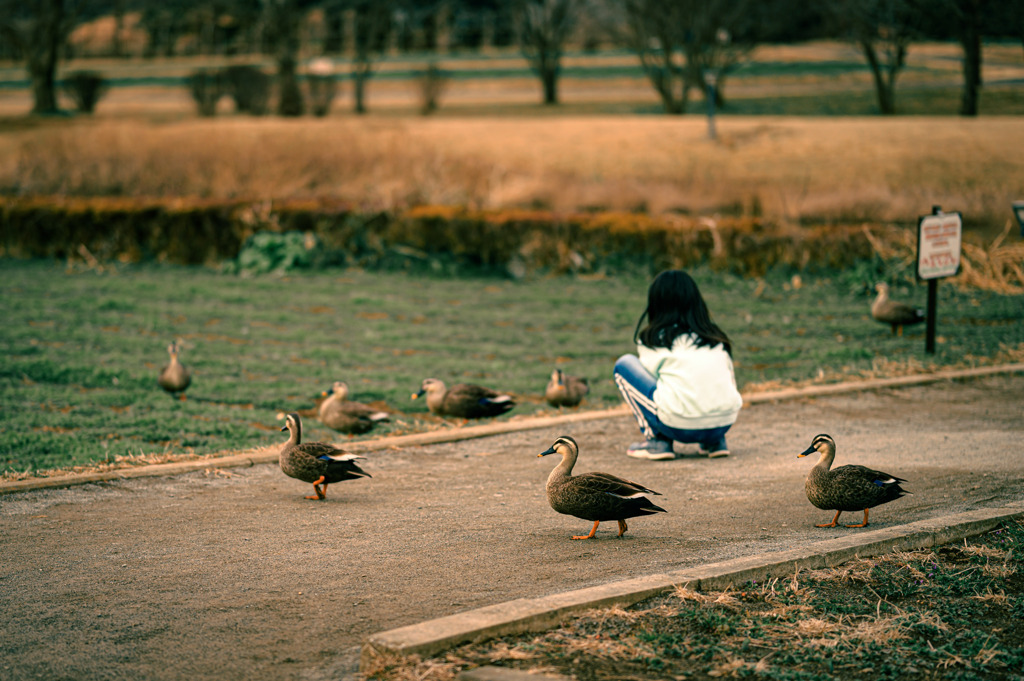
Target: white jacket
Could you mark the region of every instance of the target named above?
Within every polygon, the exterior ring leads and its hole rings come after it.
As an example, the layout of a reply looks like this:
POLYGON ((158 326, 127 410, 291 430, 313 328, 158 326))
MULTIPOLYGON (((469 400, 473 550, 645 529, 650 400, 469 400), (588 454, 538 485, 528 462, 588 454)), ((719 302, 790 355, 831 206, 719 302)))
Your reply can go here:
POLYGON ((672 428, 698 430, 733 425, 742 406, 742 398, 736 386, 732 361, 723 345, 697 347, 695 335, 682 333, 674 342, 671 348, 650 348, 638 342, 638 356, 641 363, 658 381, 653 397, 658 410, 658 419, 672 428))

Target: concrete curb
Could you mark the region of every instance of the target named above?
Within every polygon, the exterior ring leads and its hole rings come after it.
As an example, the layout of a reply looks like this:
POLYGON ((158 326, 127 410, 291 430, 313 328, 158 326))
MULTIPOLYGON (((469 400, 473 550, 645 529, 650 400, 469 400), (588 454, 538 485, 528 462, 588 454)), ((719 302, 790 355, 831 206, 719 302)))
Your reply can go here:
POLYGON ((737 559, 621 581, 538 598, 523 598, 371 635, 362 648, 360 667, 365 670, 378 658, 410 655, 431 656, 462 644, 474 643, 497 637, 552 629, 572 616, 596 608, 630 605, 681 586, 708 591, 791 576, 799 569, 815 569, 836 566, 848 561, 898 550, 908 551, 946 544, 989 531, 1006 521, 1024 517, 1024 502, 1000 508, 984 509, 831 539, 803 548, 737 559))
MULTIPOLYGON (((630 413, 624 404, 610 409, 578 412, 554 416, 532 417, 436 431, 352 442, 343 442, 338 445, 353 453, 451 442, 588 421, 626 416, 630 413)), ((74 474, 14 481, 0 483, 0 495, 43 489, 56 488, 132 478, 175 475, 215 468, 247 467, 277 461, 279 444, 236 455, 165 464, 156 464, 92 473, 74 474)), ((1002 365, 939 371, 932 373, 813 386, 760 393, 743 394, 745 405, 880 389, 914 386, 943 381, 976 378, 994 375, 1024 372, 1024 362, 1002 365)))

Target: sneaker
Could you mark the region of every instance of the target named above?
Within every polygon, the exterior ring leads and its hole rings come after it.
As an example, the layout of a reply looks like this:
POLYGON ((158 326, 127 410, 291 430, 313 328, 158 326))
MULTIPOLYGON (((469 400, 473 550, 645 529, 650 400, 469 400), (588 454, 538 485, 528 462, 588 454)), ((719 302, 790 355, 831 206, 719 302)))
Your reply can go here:
POLYGON ((630 445, 627 450, 627 456, 634 458, 653 460, 670 460, 675 458, 671 441, 662 439, 652 439, 630 445))
POLYGON ((701 454, 710 458, 722 458, 730 455, 724 437, 715 441, 700 443, 699 450, 701 454))

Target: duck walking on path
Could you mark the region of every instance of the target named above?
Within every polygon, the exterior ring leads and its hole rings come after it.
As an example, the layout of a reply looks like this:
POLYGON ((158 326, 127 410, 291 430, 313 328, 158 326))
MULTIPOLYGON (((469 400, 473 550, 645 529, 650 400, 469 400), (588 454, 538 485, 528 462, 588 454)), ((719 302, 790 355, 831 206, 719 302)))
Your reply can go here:
POLYGON ((346 383, 341 381, 335 381, 330 390, 321 393, 328 398, 319 405, 318 413, 320 421, 326 426, 340 432, 354 434, 368 433, 378 422, 389 420, 390 414, 361 403, 348 400, 349 389, 346 383))
POLYGON ((889 298, 889 286, 885 283, 877 283, 876 287, 877 295, 871 306, 871 314, 874 319, 882 323, 889 324, 894 335, 902 336, 904 327, 925 321, 925 314, 923 310, 889 298))
POLYGON ((589 392, 589 385, 587 379, 569 375, 558 369, 554 369, 545 391, 545 398, 549 405, 556 407, 576 407, 589 392))
POLYGON ((178 359, 178 344, 173 340, 167 348, 170 358, 169 363, 163 367, 158 377, 158 384, 166 391, 181 400, 185 400, 184 391, 189 387, 191 380, 191 375, 189 371, 178 359))
POLYGON ((561 456, 561 461, 547 478, 546 489, 549 503, 556 512, 595 522, 588 535, 572 536, 574 540, 594 538, 600 522, 617 520, 619 529, 618 536, 622 537, 628 529, 626 519, 667 511, 650 501, 644 494, 661 495, 637 483, 607 473, 591 472, 573 476, 572 471, 578 456, 578 445, 572 437, 562 435, 546 450, 540 453, 539 457, 557 453, 561 456))
POLYGON ((812 441, 810 447, 797 456, 804 457, 814 452, 820 453, 817 464, 812 468, 806 480, 805 489, 808 500, 815 506, 823 510, 835 510, 836 514, 830 523, 817 525, 815 527, 835 527, 842 511, 863 511, 864 517, 862 524, 845 525, 852 528, 868 526, 868 509, 899 498, 909 493, 899 485, 907 480, 859 465, 845 465, 831 470, 836 450, 835 440, 829 435, 820 433, 812 441))
POLYGON ((315 496, 305 496, 306 499, 322 500, 326 498, 326 492, 329 484, 352 479, 373 477, 361 469, 354 461, 365 458, 347 453, 329 444, 317 442, 301 443, 301 422, 298 413, 291 413, 286 416, 286 424, 281 430, 290 432, 289 439, 281 449, 279 459, 281 470, 290 477, 312 484, 315 491, 315 496))
POLYGON ((440 416, 449 416, 468 419, 498 416, 515 407, 515 400, 511 395, 503 394, 491 389, 477 385, 460 383, 447 388, 442 381, 429 377, 422 382, 420 391, 412 394, 412 399, 417 399, 425 394, 428 408, 434 414, 440 416))

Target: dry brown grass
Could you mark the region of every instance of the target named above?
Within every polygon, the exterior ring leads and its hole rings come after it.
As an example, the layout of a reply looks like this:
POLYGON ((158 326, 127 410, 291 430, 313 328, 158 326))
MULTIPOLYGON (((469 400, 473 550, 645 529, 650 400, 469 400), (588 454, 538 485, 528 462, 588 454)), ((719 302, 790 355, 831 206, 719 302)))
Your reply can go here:
POLYGON ((757 676, 772 679, 813 678, 876 678, 883 669, 886 676, 923 681, 949 675, 976 678, 1004 678, 1007 669, 1018 668, 1021 658, 1013 603, 1019 599, 1021 580, 987 572, 986 568, 1019 566, 1020 528, 1012 525, 958 546, 886 554, 869 559, 857 559, 835 568, 799 572, 790 578, 772 579, 742 591, 700 592, 684 587, 634 606, 591 610, 550 631, 462 646, 434 659, 383 657, 362 669, 366 678, 385 681, 425 678, 447 681, 457 678, 459 670, 491 665, 533 674, 552 673, 584 679, 709 678, 757 676))
POLYGON ((486 208, 545 207, 560 211, 587 209, 644 210, 654 214, 677 211, 711 215, 717 212, 754 213, 794 223, 861 220, 911 222, 935 205, 963 212, 969 231, 981 224, 996 233, 1009 215, 1011 200, 1019 199, 1019 150, 1024 144, 1024 127, 1013 117, 970 120, 935 118, 840 118, 734 117, 720 120, 718 143, 707 140, 705 121, 700 117, 579 116, 551 118, 436 118, 402 117, 289 121, 241 118, 153 120, 101 118, 11 128, 0 136, 0 194, 58 195, 197 196, 215 198, 331 197, 371 208, 393 208, 428 203, 486 208))

